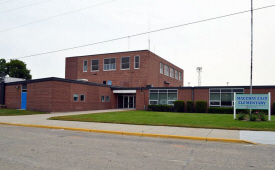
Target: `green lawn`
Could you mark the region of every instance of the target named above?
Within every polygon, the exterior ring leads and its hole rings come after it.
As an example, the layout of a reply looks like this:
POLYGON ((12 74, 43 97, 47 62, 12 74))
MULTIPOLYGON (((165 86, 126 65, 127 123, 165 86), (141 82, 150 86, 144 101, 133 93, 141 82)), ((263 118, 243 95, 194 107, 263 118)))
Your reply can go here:
POLYGON ((172 126, 185 127, 208 128, 226 129, 247 130, 256 130, 271 131, 275 131, 275 116, 272 117, 270 122, 256 122, 233 120, 233 114, 213 114, 191 113, 182 113, 160 112, 138 111, 124 111, 122 112, 110 112, 106 113, 90 114, 76 115, 55 117, 49 118, 52 120, 82 121, 89 122, 100 122, 117 123, 126 124, 149 125, 157 125, 172 126))
POLYGON ((0 109, 0 116, 12 116, 21 115, 25 115, 40 114, 46 114, 46 112, 40 112, 36 111, 24 110, 8 109, 0 109))

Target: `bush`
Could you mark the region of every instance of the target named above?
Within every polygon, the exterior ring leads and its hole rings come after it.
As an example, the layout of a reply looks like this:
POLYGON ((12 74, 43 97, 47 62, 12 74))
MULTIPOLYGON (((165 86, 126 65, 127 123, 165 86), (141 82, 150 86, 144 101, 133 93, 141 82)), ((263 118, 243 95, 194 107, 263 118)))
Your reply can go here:
POLYGON ((250 114, 249 116, 249 120, 252 121, 256 121, 257 119, 257 115, 253 114, 250 114))
POLYGON ((237 115, 237 119, 241 121, 241 120, 245 120, 247 115, 246 113, 241 113, 237 115))
POLYGON ((268 119, 267 114, 264 112, 258 112, 257 115, 257 119, 260 121, 267 121, 268 119))
POLYGON ((208 109, 208 113, 212 113, 225 114, 233 114, 234 113, 234 109, 232 108, 227 108, 215 107, 211 107, 209 108, 208 109))
POLYGON ((174 112, 175 110, 174 106, 170 105, 148 105, 148 111, 152 111, 167 112, 174 112))
MULTIPOLYGON (((186 102, 186 110, 188 113, 192 113, 194 110, 194 104, 192 100, 190 100, 186 102)), ((274 108, 275 108, 275 107, 274 106, 274 108)))
POLYGON ((207 109, 207 102, 206 101, 198 100, 197 102, 196 100, 195 107, 195 112, 198 113, 205 113, 207 109))
POLYGON ((177 112, 184 112, 185 108, 185 102, 181 100, 176 100, 178 101, 174 101, 174 105, 176 113, 177 112))

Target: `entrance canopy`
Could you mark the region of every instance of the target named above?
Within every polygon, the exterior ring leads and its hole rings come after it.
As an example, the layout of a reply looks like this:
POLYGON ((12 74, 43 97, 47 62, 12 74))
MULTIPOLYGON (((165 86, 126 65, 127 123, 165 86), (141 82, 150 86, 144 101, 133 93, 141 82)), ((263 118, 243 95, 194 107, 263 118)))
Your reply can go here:
POLYGON ((136 90, 113 90, 113 93, 120 93, 118 94, 127 93, 136 93, 136 90))

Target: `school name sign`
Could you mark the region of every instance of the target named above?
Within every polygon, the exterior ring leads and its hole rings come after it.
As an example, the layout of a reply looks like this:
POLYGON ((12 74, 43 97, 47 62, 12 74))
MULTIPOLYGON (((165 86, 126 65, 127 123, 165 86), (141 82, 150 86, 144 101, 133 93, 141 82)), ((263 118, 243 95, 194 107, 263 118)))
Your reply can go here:
POLYGON ((238 109, 255 109, 268 110, 269 108, 269 95, 267 94, 235 94, 235 108, 238 109))

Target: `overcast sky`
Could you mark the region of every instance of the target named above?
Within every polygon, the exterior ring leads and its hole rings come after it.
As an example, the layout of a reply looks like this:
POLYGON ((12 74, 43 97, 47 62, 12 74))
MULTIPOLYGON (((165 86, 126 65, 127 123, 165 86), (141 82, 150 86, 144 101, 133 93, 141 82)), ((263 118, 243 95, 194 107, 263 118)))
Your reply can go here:
MULTIPOLYGON (((20 58, 31 55, 84 45, 146 32, 183 24, 243 11, 250 10, 250 0, 168 0, 59 0, 0 0, 0 58, 18 58, 26 63, 31 72, 33 79, 49 77, 65 77, 65 57, 148 49, 148 34, 100 44, 54 53, 25 58, 20 58), (51 17, 55 18, 43 20, 51 17)), ((247 13, 176 28, 150 34, 150 50, 165 59, 176 65, 184 70, 184 86, 188 86, 189 81, 191 86, 198 86, 198 78, 197 67, 202 67, 201 80, 201 86, 222 86, 227 84, 232 85, 250 85, 251 31, 250 19, 251 15, 247 13)), ((254 11, 253 85, 275 85, 274 71, 275 65, 275 7, 254 11)), ((254 0, 253 8, 275 5, 274 0, 254 0)))

